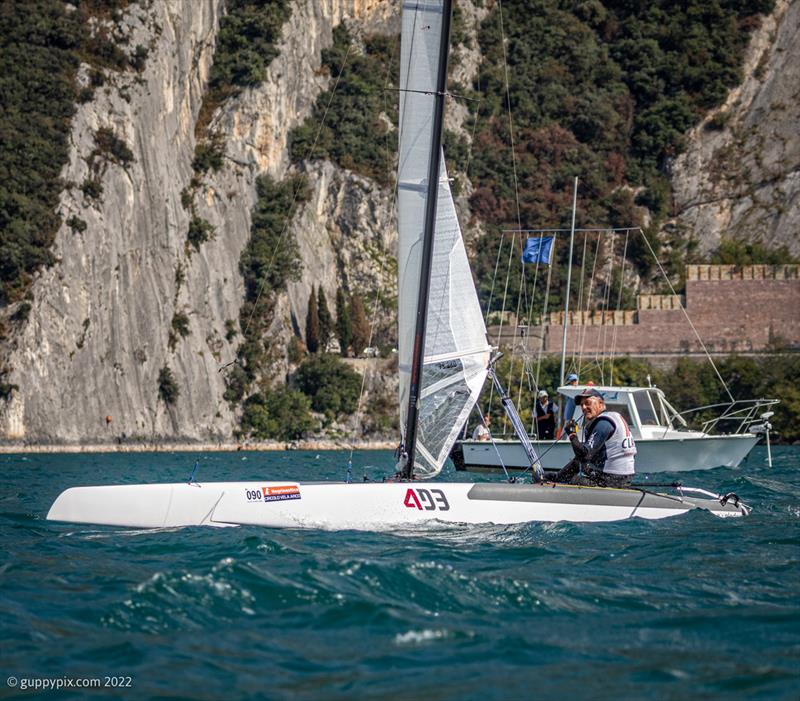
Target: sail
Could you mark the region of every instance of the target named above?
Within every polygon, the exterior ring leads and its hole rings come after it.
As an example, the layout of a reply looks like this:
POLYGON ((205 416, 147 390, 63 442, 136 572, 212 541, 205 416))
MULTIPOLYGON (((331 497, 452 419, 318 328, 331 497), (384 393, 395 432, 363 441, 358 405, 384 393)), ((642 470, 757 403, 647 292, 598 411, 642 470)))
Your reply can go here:
MULTIPOLYGON (((439 473, 461 429, 477 399, 486 377, 490 348, 459 225, 443 158, 440 153, 441 160, 424 358, 417 429, 414 474, 418 477, 432 477, 439 473)), ((408 400, 415 327, 433 125, 434 104, 442 22, 442 2, 410 2, 404 2, 401 51, 399 163, 398 170, 399 288, 398 311, 401 426, 405 426, 408 400)))

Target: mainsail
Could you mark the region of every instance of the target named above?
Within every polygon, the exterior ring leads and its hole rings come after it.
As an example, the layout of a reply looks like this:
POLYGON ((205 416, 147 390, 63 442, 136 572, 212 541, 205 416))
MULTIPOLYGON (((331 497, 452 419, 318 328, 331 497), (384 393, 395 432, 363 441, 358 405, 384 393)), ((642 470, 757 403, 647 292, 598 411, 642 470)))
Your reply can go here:
MULTIPOLYGON (((490 347, 456 214, 443 157, 440 152, 441 166, 438 188, 433 255, 415 456, 414 473, 417 477, 432 477, 439 473, 480 392, 487 374, 490 347)), ((440 1, 404 2, 403 9, 400 79, 400 122, 398 188, 399 268, 399 358, 401 425, 405 427, 415 328, 427 190, 433 132, 433 116, 444 4, 440 1)))

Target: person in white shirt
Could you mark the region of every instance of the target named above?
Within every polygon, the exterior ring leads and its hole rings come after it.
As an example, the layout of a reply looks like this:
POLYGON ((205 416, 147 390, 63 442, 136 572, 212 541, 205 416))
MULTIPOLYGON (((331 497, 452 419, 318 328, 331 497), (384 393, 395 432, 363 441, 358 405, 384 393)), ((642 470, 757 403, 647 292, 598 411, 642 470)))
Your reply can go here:
POLYGON ((473 440, 482 441, 489 441, 491 438, 490 427, 491 429, 491 417, 488 413, 473 431, 472 438, 473 440))

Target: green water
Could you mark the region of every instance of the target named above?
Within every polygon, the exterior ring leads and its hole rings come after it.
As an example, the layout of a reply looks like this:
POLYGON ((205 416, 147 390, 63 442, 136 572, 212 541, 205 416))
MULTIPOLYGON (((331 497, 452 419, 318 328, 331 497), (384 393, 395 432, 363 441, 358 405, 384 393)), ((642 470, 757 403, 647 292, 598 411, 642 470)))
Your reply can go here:
MULTIPOLYGON (((797 699, 800 683, 800 448, 777 448, 774 468, 766 467, 764 450, 758 448, 742 467, 681 475, 682 482, 737 493, 755 508, 749 519, 721 520, 699 512, 655 522, 636 520, 610 524, 533 524, 511 527, 441 527, 413 534, 193 528, 152 532, 45 522, 46 511, 62 488, 83 484, 186 480, 196 456, 188 454, 140 454, 1 456, 0 547, 1 698, 462 699, 797 699), (47 680, 99 679, 100 688, 21 692, 19 684, 47 680)), ((294 478, 304 480, 344 478, 346 453, 286 453, 201 455, 199 480, 294 478)), ((392 463, 389 453, 356 454, 354 476, 387 474, 392 463)), ((468 479, 448 471, 441 479, 468 479)))

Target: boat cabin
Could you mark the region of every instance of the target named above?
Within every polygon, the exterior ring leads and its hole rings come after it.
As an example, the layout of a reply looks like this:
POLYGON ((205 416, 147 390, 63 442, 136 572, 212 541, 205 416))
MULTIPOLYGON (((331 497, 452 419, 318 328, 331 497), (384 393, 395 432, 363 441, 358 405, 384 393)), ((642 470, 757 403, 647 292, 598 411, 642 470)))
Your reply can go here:
MULTIPOLYGON (((586 386, 576 386, 568 385, 557 388, 561 397, 562 407, 566 405, 566 401, 588 389, 595 389, 603 395, 608 410, 617 412, 625 419, 635 439, 665 438, 678 431, 677 425, 681 426, 680 435, 687 438, 686 423, 675 408, 671 406, 660 389, 652 387, 586 386)), ((579 406, 575 406, 572 416, 582 427, 583 417, 579 406)))

